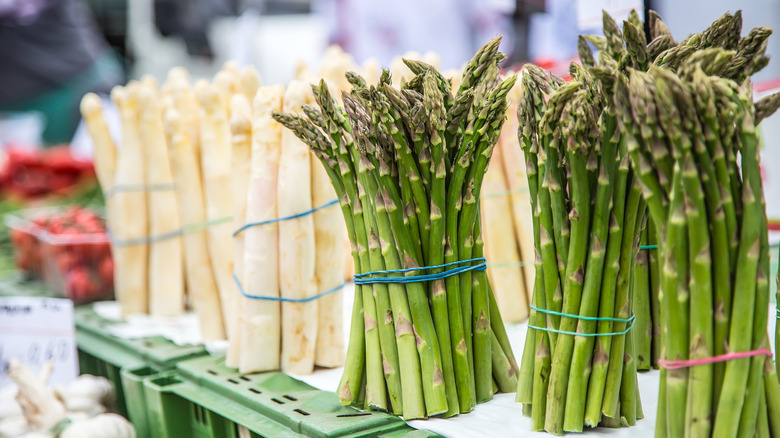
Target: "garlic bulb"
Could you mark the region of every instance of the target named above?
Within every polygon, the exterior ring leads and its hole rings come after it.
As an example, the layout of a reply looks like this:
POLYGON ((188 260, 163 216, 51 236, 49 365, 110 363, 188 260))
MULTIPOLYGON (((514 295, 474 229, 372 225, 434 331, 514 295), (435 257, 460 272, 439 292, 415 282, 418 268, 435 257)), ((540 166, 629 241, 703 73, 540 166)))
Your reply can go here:
POLYGON ((85 420, 75 421, 60 434, 59 438, 135 438, 136 434, 132 425, 124 418, 116 414, 103 414, 85 420))

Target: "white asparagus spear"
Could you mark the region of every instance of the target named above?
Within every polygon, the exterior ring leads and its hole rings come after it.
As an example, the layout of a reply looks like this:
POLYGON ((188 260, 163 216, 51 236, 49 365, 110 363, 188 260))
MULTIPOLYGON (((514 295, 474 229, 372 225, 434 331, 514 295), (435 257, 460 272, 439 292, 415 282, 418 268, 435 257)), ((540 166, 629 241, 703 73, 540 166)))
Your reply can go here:
POLYGON ((397 88, 401 87, 402 83, 407 82, 413 78, 413 72, 407 67, 403 61, 403 59, 418 60, 422 60, 422 55, 415 51, 409 51, 400 57, 396 57, 391 61, 390 70, 393 81, 393 86, 397 88))
MULTIPOLYGON (((149 311, 152 316, 180 316, 184 311, 183 255, 181 237, 175 236, 149 242, 149 311)), ((140 138, 144 146, 147 183, 154 185, 172 185, 173 180, 163 125, 161 109, 156 91, 149 86, 142 85, 139 94, 139 126, 140 138)), ((174 190, 153 190, 148 193, 149 207, 149 232, 152 237, 175 233, 181 229, 181 219, 174 190)))
POLYGON ((440 68, 441 60, 439 55, 435 52, 430 51, 425 53, 422 57, 423 62, 429 64, 439 71, 440 68))
POLYGON ((308 62, 303 59, 299 59, 296 63, 294 69, 294 80, 305 81, 307 77, 313 76, 313 73, 311 67, 308 62))
MULTIPOLYGON (((185 252, 185 269, 188 291, 199 320, 202 339, 207 342, 226 339, 220 298, 208 253, 206 228, 186 232, 183 238, 185 252)), ((176 109, 171 108, 166 112, 165 123, 169 136, 169 154, 172 166, 177 195, 183 223, 195 225, 206 222, 206 216, 198 157, 179 114, 176 109)))
POLYGON ((170 69, 168 73, 166 78, 166 82, 171 83, 183 83, 188 84, 190 81, 190 77, 189 73, 186 68, 179 66, 170 69))
POLYGON ((239 92, 245 96, 250 106, 258 90, 262 84, 262 81, 256 69, 252 66, 247 66, 240 70, 238 78, 239 92))
MULTIPOLYGON (((236 93, 231 98, 230 107, 232 115, 230 121, 231 137, 231 160, 233 211, 233 225, 236 230, 246 223, 247 192, 250 173, 252 132, 250 103, 243 94, 236 93)), ((240 293, 238 287, 235 283, 231 292, 230 304, 232 308, 230 314, 237 316, 228 321, 230 334, 228 350, 226 356, 226 366, 238 369, 240 357, 240 325, 238 315, 240 315, 240 293)), ((242 285, 244 281, 244 247, 245 237, 242 233, 233 238, 233 273, 242 285)))
MULTIPOLYGON (((314 213, 315 243, 316 252, 315 274, 318 294, 328 291, 342 284, 345 260, 344 238, 346 234, 345 224, 339 209, 334 206, 319 210, 314 213)), ((340 290, 318 298, 318 322, 315 364, 324 367, 337 367, 343 365, 345 355, 343 321, 343 294, 340 290)), ((325 169, 316 157, 312 156, 312 206, 318 207, 336 199, 336 195, 325 169)))
POLYGON ((518 240, 521 259, 524 263, 523 270, 527 296, 530 303, 535 276, 534 260, 535 256, 532 215, 524 158, 518 140, 517 134, 518 124, 516 114, 519 97, 519 86, 514 88, 509 92, 508 99, 510 104, 507 112, 508 116, 504 124, 497 148, 501 148, 501 153, 503 169, 506 179, 512 206, 512 216, 515 232, 515 236, 518 240))
POLYGON ((518 264, 520 259, 511 218, 511 209, 510 200, 506 195, 506 184, 501 166, 501 149, 495 148, 493 158, 497 160, 489 167, 483 183, 481 201, 482 222, 485 256, 490 263, 495 265, 488 268, 488 274, 502 316, 506 322, 514 323, 524 321, 528 316, 529 310, 522 269, 518 264))
POLYGON ((373 85, 378 82, 381 75, 381 65, 377 58, 367 58, 363 63, 361 67, 361 74, 369 85, 373 85))
POLYGON ((142 76, 140 80, 140 84, 144 87, 150 88, 153 92, 157 93, 159 90, 159 84, 156 78, 151 75, 147 74, 142 76))
MULTIPOLYGON (((112 234, 114 238, 120 240, 120 245, 112 245, 112 253, 115 260, 114 286, 117 300, 124 315, 148 313, 148 295, 147 244, 121 245, 122 240, 146 238, 148 230, 147 215, 147 199, 145 191, 129 190, 116 193, 112 201, 114 210, 112 234)), ((145 182, 143 152, 138 130, 137 83, 131 82, 127 88, 115 87, 110 95, 119 109, 122 125, 121 145, 118 151, 115 185, 124 186, 143 186, 145 182)))
POLYGON ((88 131, 93 142, 94 156, 94 165, 97 178, 103 192, 105 193, 113 187, 116 169, 116 158, 117 152, 107 124, 103 116, 101 99, 95 93, 88 93, 82 99, 80 107, 81 113, 88 131))
POLYGON ((105 196, 105 206, 106 222, 109 229, 113 229, 115 221, 113 218, 116 214, 113 197, 110 192, 114 185, 116 173, 117 150, 102 112, 102 106, 101 99, 93 93, 88 93, 82 99, 80 108, 84 121, 93 143, 93 161, 96 175, 101 189, 105 196))
POLYGON ((320 76, 328 82, 331 87, 331 92, 334 85, 338 91, 336 94, 340 100, 341 91, 347 91, 351 90, 351 85, 344 75, 349 71, 353 71, 357 69, 352 56, 344 52, 339 46, 333 45, 326 50, 321 63, 320 72, 320 76))
MULTIPOLYGON (((259 88, 254 101, 254 111, 252 121, 252 132, 251 170, 247 193, 246 222, 253 223, 278 218, 277 199, 277 180, 281 149, 282 127, 272 117, 272 111, 282 111, 282 101, 285 90, 283 85, 259 88)), ((274 370, 280 369, 281 337, 281 306, 279 301, 253 299, 241 296, 240 332, 241 349, 239 372, 246 373, 274 370)), ((279 284, 279 227, 276 222, 249 228, 243 232, 245 242, 244 255, 244 288, 247 293, 258 296, 278 297, 280 293, 279 284)))
POLYGON ((457 93, 458 90, 462 81, 462 76, 463 68, 459 69, 452 69, 442 72, 442 74, 445 78, 450 79, 452 86, 453 93, 457 93))
MULTIPOLYGON (((221 220, 232 216, 231 176, 230 145, 230 133, 225 106, 219 93, 214 86, 199 81, 196 90, 201 107, 201 151, 202 173, 208 222, 221 220)), ((211 260, 220 294, 224 320, 228 321, 236 315, 231 315, 230 298, 234 285, 232 277, 233 261, 232 222, 228 221, 212 225, 208 229, 208 247, 211 260)), ((226 328, 230 337, 230 324, 226 328)))
POLYGON ((201 156, 200 139, 200 106, 193 91, 189 86, 189 82, 180 77, 180 75, 174 75, 174 79, 171 82, 171 87, 174 106, 177 110, 182 124, 191 143, 197 159, 198 170, 201 168, 200 160, 201 156))
MULTIPOLYGON (((352 57, 344 52, 340 47, 334 45, 327 49, 321 62, 320 75, 327 83, 332 95, 338 96, 337 100, 341 101, 342 92, 349 92, 353 86, 346 79, 346 72, 359 69, 352 57)), ((338 234, 342 235, 342 248, 339 252, 343 260, 340 264, 343 268, 342 276, 347 280, 352 280, 354 273, 354 263, 351 256, 351 245, 346 230, 346 224, 341 220, 342 231, 338 234)), ((370 70, 368 76, 364 76, 368 84, 374 84, 378 81, 381 69, 377 60, 373 58, 364 62, 364 69, 366 65, 370 70)), ((317 365, 324 366, 324 362, 337 362, 324 359, 320 361, 321 354, 326 354, 320 352, 320 341, 318 341, 317 365)), ((319 160, 312 155, 313 168, 320 168, 319 160)), ((323 316, 323 301, 321 300, 319 315, 323 316)), ((320 321, 320 329, 328 325, 328 322, 320 321)), ((319 245, 317 245, 317 255, 319 263, 319 245)), ((311 80, 301 79, 312 83, 317 79, 311 80)), ((326 306, 331 307, 331 299, 326 306)), ((323 347, 325 352, 330 347, 323 347)), ((319 205, 315 200, 314 205, 319 205)), ((322 338, 324 342, 328 338, 322 338)))
MULTIPOLYGON (((296 219, 279 222, 280 284, 281 296, 286 298, 301 299, 315 294, 316 286, 314 275, 315 251, 313 218, 310 214, 296 219)), ((311 162, 309 148, 288 130, 283 130, 282 135, 282 149, 280 159, 278 179, 278 215, 283 217, 311 210, 311 162)), ((297 374, 308 374, 313 371, 317 328, 317 300, 304 303, 282 303, 282 371, 297 374)), ((302 113, 301 105, 311 102, 309 85, 299 81, 292 81, 287 88, 283 101, 284 112, 302 113)))
POLYGON ((231 70, 221 70, 214 76, 213 84, 222 95, 224 101, 224 105, 228 106, 229 102, 230 96, 238 91, 237 82, 238 78, 237 73, 231 70))
POLYGON ((229 60, 224 63, 222 68, 221 71, 226 71, 232 74, 236 74, 236 76, 239 72, 239 66, 237 62, 233 60, 229 60))

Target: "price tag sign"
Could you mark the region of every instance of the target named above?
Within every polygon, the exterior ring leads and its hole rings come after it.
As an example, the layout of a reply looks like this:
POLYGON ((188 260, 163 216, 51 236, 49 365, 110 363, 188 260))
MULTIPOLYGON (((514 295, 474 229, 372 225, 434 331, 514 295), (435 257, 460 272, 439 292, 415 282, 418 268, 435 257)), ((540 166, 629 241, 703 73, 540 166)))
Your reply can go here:
POLYGON ((73 305, 72 301, 64 299, 22 297, 0 298, 0 388, 10 383, 7 373, 10 359, 15 358, 25 364, 36 374, 45 362, 52 362, 54 369, 49 381, 50 384, 64 384, 73 380, 78 374, 73 305))
POLYGON ((632 9, 636 9, 640 16, 643 17, 644 5, 644 0, 576 0, 578 29, 584 30, 602 27, 602 11, 605 11, 611 15, 619 25, 627 18, 632 9))

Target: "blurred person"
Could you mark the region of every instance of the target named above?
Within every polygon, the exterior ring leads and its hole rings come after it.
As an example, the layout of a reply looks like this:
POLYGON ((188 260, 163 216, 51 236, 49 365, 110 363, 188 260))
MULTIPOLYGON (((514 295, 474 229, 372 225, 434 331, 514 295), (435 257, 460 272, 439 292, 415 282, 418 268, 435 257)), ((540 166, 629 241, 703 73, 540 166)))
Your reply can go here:
POLYGON ((113 86, 123 82, 123 74, 116 58, 97 29, 88 9, 80 0, 0 0, 0 112, 41 112, 45 118, 45 126, 42 136, 44 144, 56 144, 70 141, 80 120, 79 103, 82 96, 88 92, 107 94, 113 86))
POLYGON ((512 53, 513 35, 511 18, 515 8, 515 0, 486 0, 477 2, 470 0, 405 0, 383 1, 359 0, 317 0, 312 3, 314 11, 319 12, 329 26, 330 43, 339 45, 354 56, 357 62, 361 63, 369 58, 376 58, 384 66, 389 66, 393 58, 411 51, 420 53, 435 52, 441 58, 441 69, 460 68, 471 58, 478 47, 499 34, 504 34, 501 49, 506 53, 512 53))

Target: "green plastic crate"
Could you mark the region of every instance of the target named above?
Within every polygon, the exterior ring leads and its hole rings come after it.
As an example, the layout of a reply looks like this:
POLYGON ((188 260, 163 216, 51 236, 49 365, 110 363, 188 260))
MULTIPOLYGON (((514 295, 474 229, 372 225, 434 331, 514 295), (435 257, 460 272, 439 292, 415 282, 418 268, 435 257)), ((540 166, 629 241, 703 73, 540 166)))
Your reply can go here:
POLYGON ((133 424, 138 438, 147 438, 151 436, 148 414, 147 403, 145 396, 144 380, 161 372, 157 369, 149 366, 143 366, 136 368, 125 368, 120 371, 121 383, 127 412, 127 416, 133 424))
POLYGON ((148 436, 143 427, 147 423, 145 401, 137 395, 144 394, 143 377, 174 368, 179 361, 207 354, 203 346, 179 346, 160 336, 129 340, 120 338, 107 333, 107 328, 114 323, 101 317, 91 309, 90 305, 75 308, 76 335, 80 372, 84 374, 91 374, 108 378, 113 384, 116 394, 116 410, 137 425, 139 437, 148 436))
POLYGON ((299 436, 322 437, 373 437, 396 438, 406 437, 421 438, 439 436, 433 433, 414 430, 399 418, 388 414, 359 411, 349 407, 341 406, 335 394, 321 391, 282 373, 276 372, 242 375, 224 366, 224 358, 206 356, 178 363, 175 372, 164 372, 144 379, 149 422, 152 438, 173 438, 181 436, 201 438, 278 437, 299 436), (242 428, 248 429, 241 433, 242 428))
POLYGON ((24 277, 18 273, 12 273, 0 279, 0 297, 13 297, 17 296, 24 297, 55 297, 54 292, 47 288, 44 283, 38 280, 30 279, 24 277))

